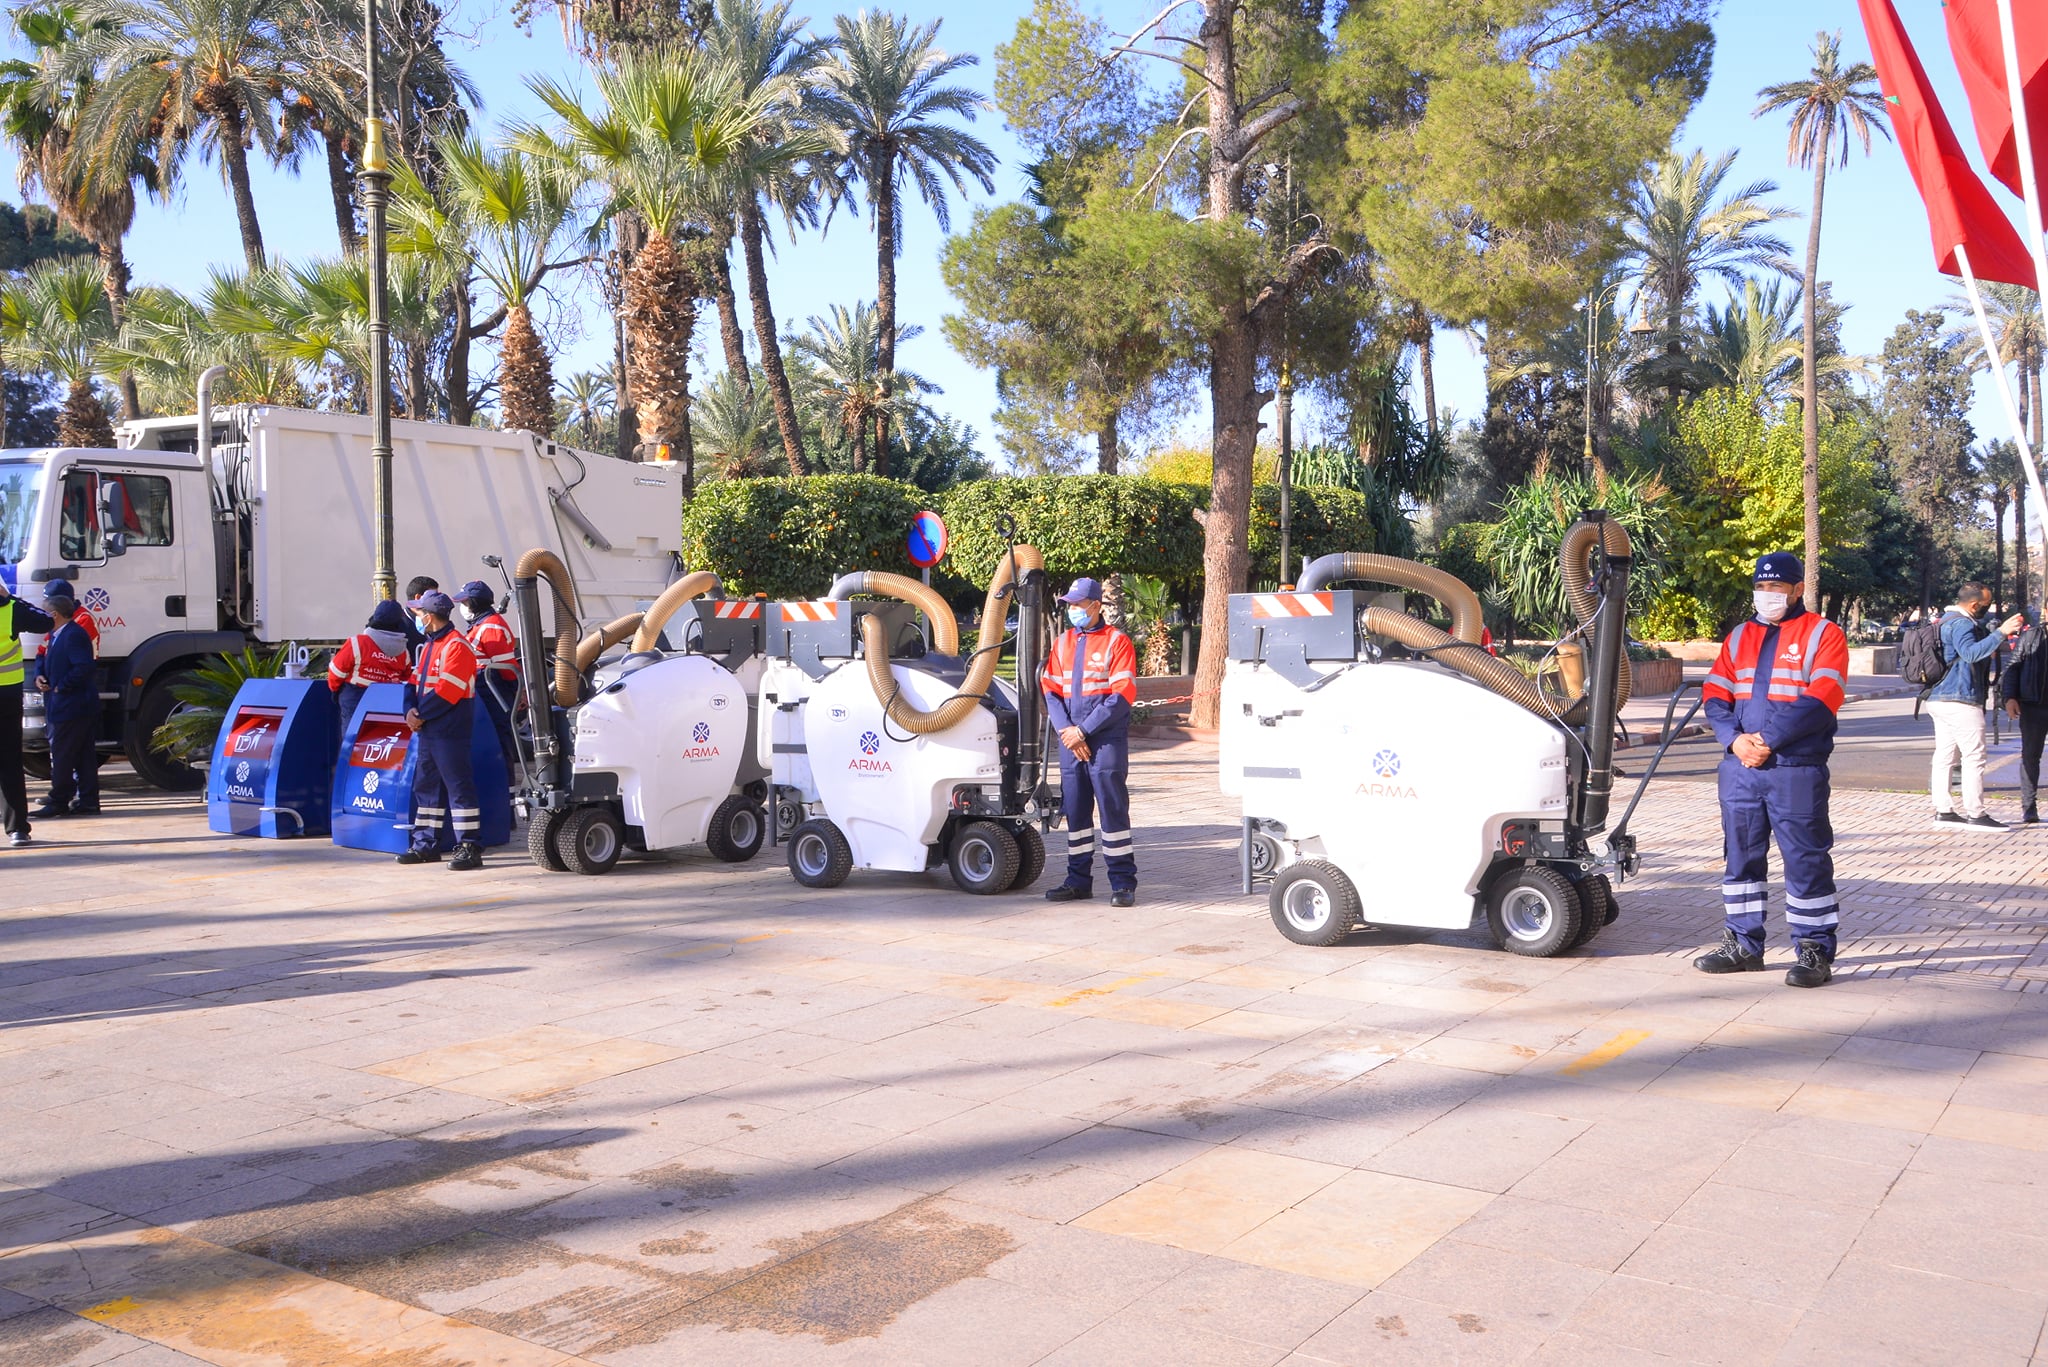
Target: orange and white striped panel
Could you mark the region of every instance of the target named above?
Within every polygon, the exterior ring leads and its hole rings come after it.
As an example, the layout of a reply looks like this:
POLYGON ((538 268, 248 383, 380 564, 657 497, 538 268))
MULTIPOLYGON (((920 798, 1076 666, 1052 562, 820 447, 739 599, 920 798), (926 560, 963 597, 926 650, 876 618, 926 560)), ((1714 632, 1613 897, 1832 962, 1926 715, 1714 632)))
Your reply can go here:
POLYGON ((1312 593, 1262 593, 1253 595, 1253 617, 1266 619, 1279 618, 1323 617, 1333 615, 1333 595, 1328 592, 1312 593))
POLYGON ((718 601, 715 608, 715 616, 720 619, 757 619, 761 613, 761 603, 755 600, 718 601))
POLYGON ((783 619, 787 621, 819 621, 834 620, 839 616, 840 602, 833 600, 814 600, 816 601, 782 602, 783 619))

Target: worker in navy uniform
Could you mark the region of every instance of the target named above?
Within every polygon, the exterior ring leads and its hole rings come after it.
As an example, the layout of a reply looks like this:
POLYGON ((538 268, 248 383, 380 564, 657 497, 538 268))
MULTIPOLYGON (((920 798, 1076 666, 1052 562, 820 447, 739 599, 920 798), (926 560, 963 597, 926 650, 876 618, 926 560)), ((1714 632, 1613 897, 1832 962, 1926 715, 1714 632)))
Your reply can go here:
POLYGON ((0 577, 0 825, 5 827, 11 847, 25 847, 31 843, 31 825, 22 760, 23 693, 26 673, 20 634, 24 632, 51 633, 57 624, 47 612, 14 597, 6 580, 0 577))
POLYGON ((1828 983, 1837 945, 1838 908, 1832 857, 1828 767, 1848 669, 1848 644, 1840 627, 1803 607, 1804 568, 1798 556, 1779 551, 1759 558, 1753 581, 1754 616, 1738 625, 1724 643, 1703 688, 1706 717, 1727 754, 1717 771, 1726 858, 1723 888, 1725 929, 1722 947, 1694 960, 1697 970, 1719 974, 1763 969, 1768 850, 1774 832, 1784 866, 1787 924, 1797 955, 1785 982, 1807 989, 1828 983))
POLYGON ((1102 585, 1086 576, 1075 581, 1063 598, 1070 627, 1050 651, 1040 682, 1049 716, 1059 735, 1063 817, 1068 831, 1068 861, 1064 882, 1046 892, 1049 901, 1070 901, 1092 898, 1097 809, 1100 817, 1099 839, 1111 888, 1111 906, 1128 907, 1135 903, 1136 879, 1127 785, 1129 722, 1136 695, 1136 654, 1128 635, 1102 621, 1102 585))
POLYGON ((513 712, 518 692, 518 646, 516 636, 505 617, 495 608, 493 590, 481 581, 468 581, 454 596, 470 623, 466 635, 479 658, 478 693, 491 720, 501 748, 508 777, 519 773, 519 758, 514 739, 513 712))
POLYGON ((49 796, 32 814, 43 819, 100 814, 98 777, 97 738, 102 710, 96 680, 96 660, 91 639, 76 619, 78 608, 75 598, 58 594, 44 599, 55 626, 37 663, 37 688, 44 694, 52 774, 49 796))
MULTIPOLYGON (((430 576, 420 575, 412 578, 407 584, 404 599, 408 606, 417 602, 426 594, 440 589, 438 581, 430 576)), ((408 617, 405 627, 409 657, 416 662, 419 650, 424 643, 424 634, 413 617, 408 617)))
POLYGON ((451 869, 466 870, 481 867, 481 809, 471 760, 478 660, 472 645, 453 624, 454 603, 437 589, 408 604, 418 615, 418 625, 424 640, 413 683, 408 686, 408 725, 416 733, 419 750, 414 785, 415 809, 410 848, 396 858, 401 865, 439 862, 439 839, 444 818, 451 823, 456 844, 451 869))

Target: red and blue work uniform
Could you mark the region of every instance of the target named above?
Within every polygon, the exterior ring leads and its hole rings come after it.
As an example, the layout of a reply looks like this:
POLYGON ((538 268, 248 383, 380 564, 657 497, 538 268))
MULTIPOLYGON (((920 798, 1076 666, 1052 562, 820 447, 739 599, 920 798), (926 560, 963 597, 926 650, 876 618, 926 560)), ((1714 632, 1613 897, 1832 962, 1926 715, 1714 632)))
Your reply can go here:
POLYGON ((518 759, 513 737, 513 708, 517 695, 518 673, 518 647, 512 628, 500 612, 492 610, 473 617, 467 637, 479 660, 480 668, 478 691, 498 737, 508 775, 516 775, 518 759))
POLYGON ((444 818, 451 823, 456 843, 479 841, 481 810, 471 759, 478 659, 468 640, 450 624, 426 636, 406 703, 418 712, 423 724, 417 736, 419 754, 413 787, 415 808, 412 838, 414 849, 431 850, 437 845, 444 818))
POLYGON ((346 731, 365 692, 370 684, 406 682, 412 673, 412 666, 403 632, 372 628, 351 637, 339 647, 330 661, 327 678, 328 686, 336 694, 342 731, 346 731))
POLYGON ((96 664, 92 637, 75 620, 56 624, 37 660, 39 677, 47 683, 45 706, 52 777, 46 804, 50 811, 60 815, 67 811, 96 812, 99 807, 97 741, 102 711, 96 680, 96 664))
POLYGON ((1096 808, 1100 806, 1100 844, 1112 891, 1135 891, 1136 880, 1129 812, 1127 775, 1130 714, 1136 699, 1136 652, 1128 635, 1100 621, 1095 626, 1066 630, 1049 654, 1040 682, 1055 730, 1077 727, 1085 734, 1091 757, 1083 761, 1063 744, 1059 746, 1063 816, 1068 832, 1067 887, 1092 889, 1092 861, 1097 843, 1096 808))
POLYGON ((1762 765, 1751 769, 1731 753, 1720 763, 1718 776, 1726 855, 1723 892, 1727 929, 1743 939, 1746 954, 1761 955, 1764 946, 1769 842, 1775 832, 1784 868, 1787 924, 1793 941, 1816 941, 1831 961, 1836 950, 1838 910, 1832 855, 1828 767, 1848 670, 1848 647, 1841 627, 1795 603, 1778 625, 1754 619, 1739 624, 1725 641, 1703 688, 1706 717, 1725 750, 1744 734, 1759 734, 1771 753, 1762 765))

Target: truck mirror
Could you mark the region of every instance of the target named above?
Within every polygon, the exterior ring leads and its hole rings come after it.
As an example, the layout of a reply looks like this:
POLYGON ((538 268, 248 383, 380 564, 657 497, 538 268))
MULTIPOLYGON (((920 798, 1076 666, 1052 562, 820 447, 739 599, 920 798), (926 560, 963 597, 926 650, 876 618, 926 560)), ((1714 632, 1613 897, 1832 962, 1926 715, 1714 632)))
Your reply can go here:
POLYGON ((103 477, 99 483, 100 521, 102 532, 110 537, 125 532, 128 524, 130 508, 124 485, 120 480, 103 477))
POLYGON ((125 531, 106 531, 103 536, 103 554, 109 559, 123 556, 128 548, 125 531))

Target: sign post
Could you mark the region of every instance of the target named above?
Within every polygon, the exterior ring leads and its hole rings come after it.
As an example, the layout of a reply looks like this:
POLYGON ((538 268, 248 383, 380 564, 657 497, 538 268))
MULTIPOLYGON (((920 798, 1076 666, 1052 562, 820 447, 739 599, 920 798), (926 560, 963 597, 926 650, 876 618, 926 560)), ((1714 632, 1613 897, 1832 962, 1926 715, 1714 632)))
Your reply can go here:
MULTIPOLYGON (((949 547, 949 533, 943 520, 937 512, 923 511, 913 517, 907 540, 907 550, 910 561, 921 569, 923 583, 929 588, 932 568, 944 558, 949 547)), ((928 620, 924 626, 927 648, 930 644, 930 625, 928 620)))

